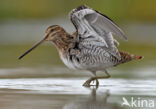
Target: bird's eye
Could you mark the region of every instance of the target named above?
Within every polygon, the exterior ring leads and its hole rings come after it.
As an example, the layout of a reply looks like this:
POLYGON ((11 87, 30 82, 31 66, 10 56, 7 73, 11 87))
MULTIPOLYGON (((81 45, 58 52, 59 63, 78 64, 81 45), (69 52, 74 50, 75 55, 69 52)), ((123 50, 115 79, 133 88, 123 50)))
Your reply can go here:
POLYGON ((46 33, 52 32, 53 30, 54 29, 49 29, 51 28, 47 29, 46 33))
POLYGON ((51 29, 50 32, 53 32, 54 30, 55 29, 51 29))

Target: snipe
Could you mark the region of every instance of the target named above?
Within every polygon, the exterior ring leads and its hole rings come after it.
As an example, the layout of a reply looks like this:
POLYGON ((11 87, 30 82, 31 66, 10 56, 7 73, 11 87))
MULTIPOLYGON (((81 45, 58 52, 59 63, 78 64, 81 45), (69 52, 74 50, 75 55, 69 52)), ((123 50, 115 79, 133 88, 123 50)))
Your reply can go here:
POLYGON ((97 11, 87 7, 87 6, 82 5, 77 8, 72 10, 70 14, 70 18, 76 29, 76 31, 72 35, 68 33, 61 27, 57 25, 54 25, 47 28, 44 38, 30 49, 18 58, 20 59, 39 45, 44 41, 51 41, 56 47, 64 64, 70 68, 85 70, 91 71, 94 76, 87 80, 83 85, 86 86, 91 86, 91 82, 95 80, 96 80, 96 86, 100 85, 99 84, 98 79, 107 78, 111 77, 110 76, 106 69, 132 60, 140 59, 142 58, 141 56, 137 56, 123 52, 118 50, 117 47, 119 44, 119 42, 113 38, 112 34, 118 36, 126 41, 127 39, 123 32, 111 19, 97 11), (98 76, 96 75, 96 71, 104 71, 106 75, 104 76, 98 76))

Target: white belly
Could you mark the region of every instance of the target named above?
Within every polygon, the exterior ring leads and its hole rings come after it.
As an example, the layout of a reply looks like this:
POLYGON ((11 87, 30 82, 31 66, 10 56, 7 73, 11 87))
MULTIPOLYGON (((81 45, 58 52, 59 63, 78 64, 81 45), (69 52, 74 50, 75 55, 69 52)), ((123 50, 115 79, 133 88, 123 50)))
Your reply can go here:
POLYGON ((71 62, 66 58, 65 58, 60 54, 61 59, 66 66, 72 69, 76 69, 73 63, 71 62))

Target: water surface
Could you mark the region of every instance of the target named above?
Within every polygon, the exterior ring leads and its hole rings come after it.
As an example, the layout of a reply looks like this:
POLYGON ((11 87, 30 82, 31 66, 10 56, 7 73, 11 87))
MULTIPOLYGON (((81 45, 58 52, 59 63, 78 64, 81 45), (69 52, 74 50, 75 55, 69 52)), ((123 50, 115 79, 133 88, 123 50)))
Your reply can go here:
MULTIPOLYGON (((80 109, 114 109, 129 108, 126 106, 122 107, 121 105, 123 102, 123 97, 126 97, 129 101, 133 96, 136 99, 140 98, 143 99, 150 99, 155 100, 156 93, 156 80, 154 79, 155 73, 155 68, 151 69, 141 70, 137 69, 130 71, 132 72, 131 76, 123 76, 124 71, 120 70, 115 70, 117 71, 112 70, 111 75, 112 73, 112 78, 108 79, 102 79, 98 82, 100 82, 100 86, 96 89, 96 87, 86 88, 81 85, 88 79, 90 75, 87 71, 81 71, 70 70, 67 68, 60 66, 55 67, 51 67, 29 68, 30 67, 25 68, 21 68, 17 69, 18 68, 2 69, 0 71, 1 76, 0 83, 0 105, 5 109, 15 109, 19 108, 26 109, 80 109), (149 74, 153 74, 153 77, 144 74, 148 72, 149 74), (139 78, 137 75, 141 75, 140 74, 144 75, 144 78, 142 77, 139 78), (137 72, 136 78, 131 79, 137 72)), ((126 73, 129 74, 128 70, 126 73)))

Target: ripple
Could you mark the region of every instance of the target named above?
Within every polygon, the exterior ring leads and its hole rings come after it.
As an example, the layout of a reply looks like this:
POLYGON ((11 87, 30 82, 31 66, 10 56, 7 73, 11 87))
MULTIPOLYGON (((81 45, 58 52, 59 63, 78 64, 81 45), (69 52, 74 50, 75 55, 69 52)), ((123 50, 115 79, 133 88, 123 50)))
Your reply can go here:
MULTIPOLYGON (((91 91, 81 85, 85 82, 86 78, 24 78, 22 79, 0 79, 0 88, 3 89, 15 89, 28 90, 26 91, 30 93, 34 91, 35 91, 35 93, 62 94, 87 94, 91 91)), ((100 85, 98 89, 99 92, 101 93, 107 91, 105 90, 109 90, 110 93, 114 95, 148 95, 155 96, 156 94, 156 80, 134 80, 116 79, 108 79, 106 80, 100 80, 100 85)))

